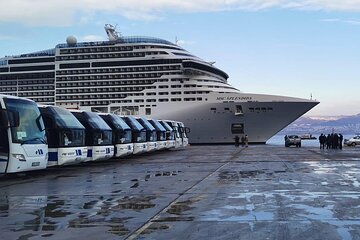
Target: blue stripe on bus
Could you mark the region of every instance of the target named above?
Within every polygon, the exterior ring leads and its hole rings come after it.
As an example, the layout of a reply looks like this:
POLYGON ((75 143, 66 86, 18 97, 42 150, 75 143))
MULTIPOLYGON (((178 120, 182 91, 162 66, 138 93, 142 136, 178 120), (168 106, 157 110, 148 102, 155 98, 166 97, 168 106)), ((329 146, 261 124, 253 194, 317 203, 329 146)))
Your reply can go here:
POLYGON ((58 153, 56 152, 49 152, 48 159, 48 161, 58 161, 58 153))

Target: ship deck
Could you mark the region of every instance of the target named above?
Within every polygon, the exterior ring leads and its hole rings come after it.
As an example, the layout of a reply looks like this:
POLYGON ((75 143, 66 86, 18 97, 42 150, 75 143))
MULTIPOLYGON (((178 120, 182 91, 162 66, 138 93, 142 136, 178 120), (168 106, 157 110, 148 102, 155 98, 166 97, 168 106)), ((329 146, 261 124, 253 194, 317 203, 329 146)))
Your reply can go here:
POLYGON ((184 150, 176 150, 160 152, 139 156, 133 156, 125 160, 113 160, 105 162, 99 162, 0 177, 0 221, 1 239, 212 239, 360 239, 360 161, 359 148, 350 148, 346 147, 342 150, 321 150, 315 147, 287 148, 281 146, 261 145, 251 145, 247 148, 236 148, 232 146, 215 146, 191 146, 184 150))

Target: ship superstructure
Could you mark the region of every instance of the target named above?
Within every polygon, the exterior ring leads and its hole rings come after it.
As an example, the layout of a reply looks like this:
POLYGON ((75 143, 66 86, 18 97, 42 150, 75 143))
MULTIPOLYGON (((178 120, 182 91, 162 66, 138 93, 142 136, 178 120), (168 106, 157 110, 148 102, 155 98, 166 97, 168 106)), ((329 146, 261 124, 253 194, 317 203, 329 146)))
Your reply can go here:
POLYGON ((30 98, 38 103, 55 105, 67 108, 89 110, 97 112, 110 112, 121 115, 134 115, 164 119, 174 119, 184 122, 191 130, 189 137, 190 143, 232 143, 235 136, 248 135, 250 142, 262 143, 319 103, 311 100, 279 96, 243 93, 227 83, 228 75, 210 63, 195 56, 176 44, 158 38, 142 37, 123 37, 108 23, 105 28, 110 41, 88 42, 77 42, 75 37, 69 36, 66 43, 57 45, 54 49, 8 57, 0 59, 0 93, 30 98))

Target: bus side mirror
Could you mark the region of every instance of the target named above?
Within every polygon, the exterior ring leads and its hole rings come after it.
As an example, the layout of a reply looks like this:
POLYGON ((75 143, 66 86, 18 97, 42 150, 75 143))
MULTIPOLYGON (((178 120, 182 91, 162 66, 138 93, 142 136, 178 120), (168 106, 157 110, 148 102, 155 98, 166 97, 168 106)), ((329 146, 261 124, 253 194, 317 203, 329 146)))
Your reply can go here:
POLYGON ((44 127, 43 121, 39 121, 43 118, 42 117, 40 114, 36 119, 35 122, 36 120, 36 124, 39 130, 41 131, 45 131, 45 125, 44 127))

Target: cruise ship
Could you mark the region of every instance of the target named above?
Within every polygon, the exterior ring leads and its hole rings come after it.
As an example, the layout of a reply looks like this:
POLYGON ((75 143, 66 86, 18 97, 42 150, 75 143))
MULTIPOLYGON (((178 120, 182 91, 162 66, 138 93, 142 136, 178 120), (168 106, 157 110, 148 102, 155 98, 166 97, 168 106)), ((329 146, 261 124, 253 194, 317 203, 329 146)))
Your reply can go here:
POLYGON ((281 96, 244 93, 230 85, 227 81, 229 76, 222 70, 194 55, 175 43, 152 37, 127 37, 120 35, 112 25, 106 23, 105 28, 109 41, 85 42, 78 42, 75 37, 69 36, 64 43, 57 45, 52 49, 14 56, 7 56, 0 59, 0 93, 29 98, 40 104, 55 105, 71 109, 80 109, 98 112, 110 112, 122 115, 135 115, 161 119, 172 119, 184 122, 190 129, 189 142, 195 144, 207 144, 234 143, 234 137, 248 135, 249 143, 264 143, 275 134, 319 103, 313 100, 281 96))

